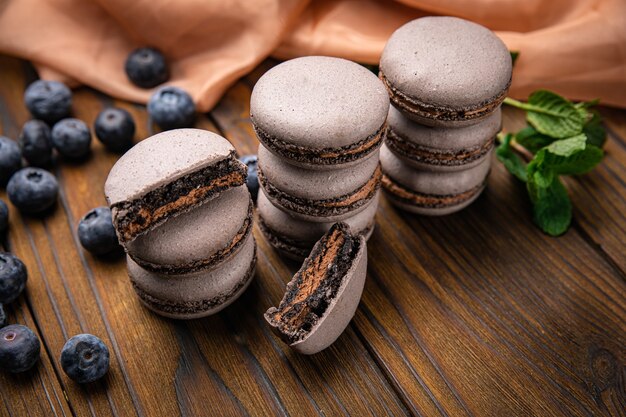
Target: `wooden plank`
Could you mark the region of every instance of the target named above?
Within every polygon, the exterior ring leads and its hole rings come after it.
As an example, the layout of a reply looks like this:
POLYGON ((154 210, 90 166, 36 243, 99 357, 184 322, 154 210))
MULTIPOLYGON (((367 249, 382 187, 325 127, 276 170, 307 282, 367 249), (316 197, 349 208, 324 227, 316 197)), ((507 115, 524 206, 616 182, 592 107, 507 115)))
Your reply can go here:
MULTIPOLYGON (((397 211, 383 199, 377 218, 378 226, 369 244, 370 266, 364 297, 354 322, 355 329, 414 413, 426 415, 621 415, 625 401, 622 385, 625 359, 626 285, 619 271, 574 228, 558 240, 545 236, 532 224, 529 204, 522 185, 516 182, 495 162, 488 191, 470 208, 458 214, 441 218, 418 217, 397 211)), ((247 96, 255 81, 254 74, 248 78, 248 86, 236 85, 211 114, 232 141, 247 141, 247 149, 254 149, 256 144, 247 117, 247 96)), ((598 184, 598 194, 604 193, 606 186, 598 184)))
MULTIPOLYGON (((608 127, 608 139, 605 146, 605 156, 601 164, 588 174, 575 177, 568 177, 566 181, 574 207, 573 227, 584 236, 587 241, 620 270, 622 274, 626 274, 626 259, 624 241, 626 234, 626 192, 626 139, 626 115, 624 111, 617 111, 607 108, 599 108, 608 127)), ((506 127, 511 131, 517 131, 525 126, 524 115, 522 111, 505 106, 503 114, 503 120, 506 127)))
MULTIPOLYGON (((67 337, 82 330, 99 335, 111 349, 112 363, 110 375, 102 386, 85 390, 62 378, 68 385, 68 396, 78 415, 197 415, 206 412, 223 415, 402 415, 408 412, 353 331, 347 332, 333 349, 311 358, 294 355, 266 328, 262 314, 269 305, 277 302, 295 267, 273 266, 275 260, 264 255, 269 249, 260 247, 257 279, 245 296, 224 312, 213 317, 186 323, 160 318, 141 307, 129 284, 123 259, 97 259, 82 251, 77 243, 75 228, 80 217, 91 208, 105 203, 102 188, 108 171, 117 158, 95 142, 92 157, 83 163, 59 162, 56 171, 62 190, 58 207, 51 215, 42 219, 23 218, 23 228, 10 235, 15 249, 32 269, 39 270, 29 294, 39 301, 32 305, 44 336, 54 351, 58 351, 67 337)), ((86 89, 80 89, 74 95, 75 115, 91 124, 102 106, 113 104, 126 108, 133 114, 138 126, 138 137, 147 137, 150 127, 143 108, 109 100, 86 89)), ((12 123, 20 124, 28 117, 24 110, 14 110, 11 116, 12 123)), ((12 107, 23 108, 20 98, 15 94, 9 98, 12 107)), ((197 125, 212 130, 217 129, 207 119, 201 118, 197 125)), ((17 79, 14 85, 15 91, 23 89, 23 80, 17 79)))

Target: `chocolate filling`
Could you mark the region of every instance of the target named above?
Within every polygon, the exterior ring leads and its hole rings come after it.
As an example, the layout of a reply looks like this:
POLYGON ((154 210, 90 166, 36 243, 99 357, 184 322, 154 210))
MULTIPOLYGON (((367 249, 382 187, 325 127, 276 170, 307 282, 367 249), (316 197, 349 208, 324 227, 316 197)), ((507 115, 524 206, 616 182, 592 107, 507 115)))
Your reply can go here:
POLYGON ((178 214, 203 203, 224 190, 241 185, 245 182, 247 174, 246 166, 236 160, 233 151, 229 157, 212 165, 186 175, 155 189, 136 199, 117 203, 112 206, 113 221, 121 242, 126 242, 164 222, 168 217, 178 214))
POLYGON ((277 201, 282 206, 297 213, 322 217, 341 215, 356 209, 362 206, 371 200, 380 186, 380 179, 382 175, 380 163, 371 178, 363 185, 352 192, 332 199, 316 200, 302 198, 293 196, 280 190, 270 183, 264 175, 260 166, 258 168, 258 177, 261 185, 267 193, 268 197, 277 201))
POLYGON ((265 317, 287 343, 291 344, 301 340, 308 335, 315 324, 321 319, 336 296, 339 288, 344 281, 359 252, 361 242, 359 238, 351 234, 349 227, 344 223, 336 223, 316 245, 299 270, 288 284, 285 295, 277 308, 273 306, 265 313, 265 317))
POLYGON ((415 144, 398 134, 389 127, 388 130, 386 143, 388 147, 396 153, 403 156, 408 159, 425 164, 451 166, 458 166, 467 164, 481 158, 489 152, 494 146, 494 138, 487 140, 484 144, 477 146, 454 151, 447 151, 435 149, 415 144))
POLYGON ((156 264, 145 260, 138 257, 131 252, 128 252, 129 256, 139 265, 145 269, 154 272, 164 274, 185 274, 199 271, 210 267, 222 261, 230 256, 240 248, 252 230, 252 220, 253 204, 250 198, 247 217, 239 230, 232 240, 224 247, 212 254, 207 256, 202 259, 182 264, 168 265, 156 264))
POLYGON ((141 300, 148 306, 154 310, 174 315, 185 315, 201 313, 215 308, 223 304, 238 294, 238 293, 251 279, 255 269, 256 263, 256 245, 255 252, 252 260, 242 280, 235 285, 232 289, 225 293, 220 294, 215 297, 203 300, 178 302, 161 299, 153 296, 137 285, 131 277, 131 282, 134 290, 141 300))
MULTIPOLYGON (((277 233, 264 222, 263 218, 260 215, 257 223, 261 231, 265 237, 272 246, 280 251, 288 253, 297 258, 305 259, 309 255, 315 242, 307 242, 286 237, 277 233)), ((358 233, 358 235, 366 237, 374 227, 374 220, 367 227, 358 233)))
POLYGON ((486 181, 479 185, 459 194, 438 195, 421 193, 416 191, 411 190, 403 186, 396 182, 387 175, 383 175, 382 182, 383 187, 389 196, 402 203, 425 208, 442 208, 454 206, 462 203, 470 199, 482 190, 485 185, 486 181))
POLYGON ((382 145, 386 130, 386 122, 373 134, 362 140, 351 145, 337 148, 311 148, 293 144, 269 135, 253 123, 254 130, 257 136, 262 143, 277 154, 289 159, 315 165, 332 165, 350 162, 360 159, 379 148, 382 145))
POLYGON ((495 96, 487 99, 475 105, 457 109, 431 104, 422 101, 417 98, 408 96, 401 92, 391 84, 385 76, 382 71, 379 71, 379 77, 382 81, 388 92, 391 100, 395 105, 404 111, 426 119, 445 121, 463 121, 481 118, 493 112, 502 102, 506 96, 511 83, 511 79, 502 91, 495 96))

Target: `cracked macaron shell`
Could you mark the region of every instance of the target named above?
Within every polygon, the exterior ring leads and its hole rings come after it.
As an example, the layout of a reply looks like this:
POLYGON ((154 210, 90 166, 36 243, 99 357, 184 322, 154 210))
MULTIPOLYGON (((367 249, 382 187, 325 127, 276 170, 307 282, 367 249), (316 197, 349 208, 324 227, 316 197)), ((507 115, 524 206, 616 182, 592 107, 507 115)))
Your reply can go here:
MULTIPOLYGON (((135 262, 142 264, 152 264, 164 267, 156 269, 174 269, 190 263, 201 263, 221 250, 228 247, 238 235, 247 219, 252 223, 252 217, 248 218, 251 201, 246 185, 242 185, 223 192, 218 196, 189 211, 168 219, 162 224, 126 244, 127 250, 135 262)), ((217 259, 213 263, 205 265, 202 269, 208 269, 221 259, 217 259)), ((227 251, 226 255, 233 254, 227 251)))
POLYGON ((290 60, 277 65, 262 76, 253 89, 250 106, 252 120, 255 125, 269 135, 289 143, 314 148, 335 148, 352 145, 376 133, 384 123, 387 116, 389 102, 386 90, 378 78, 365 67, 345 59, 320 56, 309 56, 290 60))
POLYGON ((188 174, 212 165, 234 155, 235 149, 228 140, 215 133, 199 129, 177 129, 159 133, 140 142, 125 153, 112 168, 105 183, 105 195, 110 205, 138 198, 149 192, 188 174))
POLYGON ((167 317, 179 319, 190 319, 202 317, 217 313, 235 301, 246 289, 254 277, 254 268, 256 260, 256 243, 251 233, 247 238, 241 250, 211 270, 181 275, 167 275, 150 272, 137 265, 131 258, 127 257, 128 273, 134 288, 143 304, 148 308, 156 313, 167 317), (147 295, 159 303, 165 303, 165 307, 145 301, 141 294, 147 295), (193 309, 193 305, 208 302, 208 308, 193 309), (183 311, 172 309, 171 305, 179 305, 186 306, 183 311))

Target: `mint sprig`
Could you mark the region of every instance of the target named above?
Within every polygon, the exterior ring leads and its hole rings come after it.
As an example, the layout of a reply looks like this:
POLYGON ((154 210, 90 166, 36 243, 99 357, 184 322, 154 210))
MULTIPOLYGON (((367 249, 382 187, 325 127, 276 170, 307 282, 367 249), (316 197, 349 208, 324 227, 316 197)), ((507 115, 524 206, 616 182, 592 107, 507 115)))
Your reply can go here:
POLYGON ((545 90, 540 90, 531 94, 527 103, 507 98, 505 103, 526 111, 528 126, 515 133, 500 134, 498 138, 500 143, 495 154, 511 174, 527 184, 527 188, 533 207, 533 220, 546 233, 553 236, 561 235, 570 227, 572 216, 572 205, 565 187, 560 177, 567 175, 580 175, 588 172, 601 162, 603 155, 602 147, 606 139, 606 133, 599 113, 591 108, 598 104, 597 100, 589 102, 573 103, 555 93, 545 90), (527 159, 527 164, 521 156, 527 159))

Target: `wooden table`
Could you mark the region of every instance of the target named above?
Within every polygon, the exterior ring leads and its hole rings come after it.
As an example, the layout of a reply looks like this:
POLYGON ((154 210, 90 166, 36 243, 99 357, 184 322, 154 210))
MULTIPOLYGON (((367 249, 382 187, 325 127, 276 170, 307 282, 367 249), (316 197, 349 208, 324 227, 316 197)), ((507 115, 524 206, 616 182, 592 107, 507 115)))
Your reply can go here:
MULTIPOLYGON (((117 157, 94 140, 92 158, 79 164, 58 161, 53 171, 62 185, 58 205, 53 213, 43 218, 23 217, 11 206, 7 247, 26 263, 30 276, 25 294, 8 309, 11 322, 24 323, 36 331, 42 343, 41 363, 24 375, 0 374, 0 416, 90 416, 321 415, 524 416, 624 416, 626 408, 626 111, 602 109, 609 130, 605 161, 591 173, 567 182, 575 207, 574 225, 562 238, 547 237, 533 225, 525 189, 495 161, 487 191, 467 210, 442 218, 417 217, 397 210, 382 198, 375 231, 368 245, 369 265, 364 295, 352 324, 332 347, 310 358, 293 353, 268 329, 261 314, 281 299, 284 286, 299 265, 285 262, 275 253, 255 227, 259 257, 256 280, 237 302, 216 316, 188 322, 163 319, 140 306, 127 277, 124 258, 98 259, 81 250, 75 231, 79 219, 91 208, 104 204, 103 183, 117 157), (111 371, 103 381, 87 386, 76 385, 63 374, 57 358, 66 339, 83 331, 102 337, 111 350, 111 371)), ((248 119, 250 90, 261 74, 276 63, 266 62, 230 89, 213 112, 201 117, 196 126, 221 133, 243 154, 256 152, 257 144, 248 119)), ((36 77, 26 62, 0 57, 0 132, 14 139, 29 115, 22 102, 24 87, 36 77)), ((137 138, 146 138, 151 131, 144 107, 115 100, 83 87, 74 94, 74 114, 91 125, 100 109, 114 105, 129 110, 138 124, 137 138)), ((524 115, 505 108, 504 128, 519 129, 524 115)))

